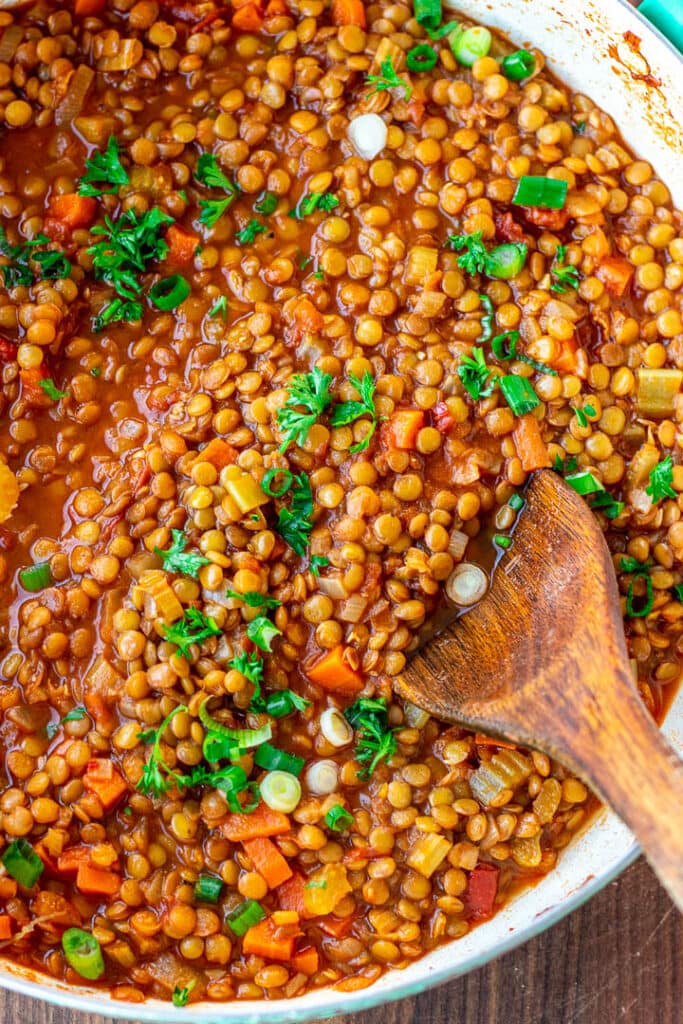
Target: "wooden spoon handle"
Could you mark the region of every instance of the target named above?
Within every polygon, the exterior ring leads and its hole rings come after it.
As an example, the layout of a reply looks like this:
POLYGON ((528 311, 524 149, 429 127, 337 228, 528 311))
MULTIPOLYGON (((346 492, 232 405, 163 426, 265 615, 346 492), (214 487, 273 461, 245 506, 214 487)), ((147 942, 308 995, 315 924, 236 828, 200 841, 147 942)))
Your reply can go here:
MULTIPOLYGON (((636 836, 647 858, 679 909, 683 912, 683 763, 669 745, 634 690, 631 683, 617 668, 614 687, 604 706, 598 709, 597 720, 584 738, 593 746, 582 756, 574 745, 566 760, 575 762, 580 773, 614 810, 636 836)), ((590 723, 591 711, 584 708, 583 721, 590 723)), ((603 676, 602 685, 606 689, 611 681, 603 676)))

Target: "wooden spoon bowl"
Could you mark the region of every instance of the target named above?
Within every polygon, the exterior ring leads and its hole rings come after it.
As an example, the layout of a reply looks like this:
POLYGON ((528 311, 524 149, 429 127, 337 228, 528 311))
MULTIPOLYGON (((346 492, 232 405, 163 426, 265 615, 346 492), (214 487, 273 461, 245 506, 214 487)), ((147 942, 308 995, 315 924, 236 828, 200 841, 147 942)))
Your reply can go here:
POLYGON ((545 470, 535 473, 526 491, 526 505, 519 517, 512 547, 504 554, 494 574, 492 587, 479 603, 432 640, 413 657, 395 683, 398 694, 442 720, 453 722, 547 753, 577 774, 615 810, 637 837, 645 853, 679 908, 683 910, 683 765, 663 737, 638 695, 628 660, 619 595, 610 554, 599 525, 583 500, 555 473, 545 470))

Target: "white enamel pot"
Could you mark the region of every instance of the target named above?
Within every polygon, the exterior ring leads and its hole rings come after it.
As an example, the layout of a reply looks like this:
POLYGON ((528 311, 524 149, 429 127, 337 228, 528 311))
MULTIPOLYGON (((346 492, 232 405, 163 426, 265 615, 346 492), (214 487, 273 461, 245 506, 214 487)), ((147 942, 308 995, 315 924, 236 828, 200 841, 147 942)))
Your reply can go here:
MULTIPOLYGON (((614 815, 605 811, 561 855, 558 866, 542 882, 519 895, 489 922, 482 924, 462 939, 442 947, 402 971, 391 971, 370 988, 347 994, 324 989, 290 1001, 193 1005, 186 1009, 173 1007, 168 1001, 150 1000, 140 1005, 115 1002, 95 988, 67 986, 0 960, 0 986, 68 1008, 138 1021, 193 1022, 208 1024, 306 1021, 365 1009, 420 992, 474 969, 526 941, 581 905, 634 861, 639 851, 633 837, 614 815)), ((683 206, 683 60, 673 46, 624 0, 459 0, 453 5, 473 20, 503 30, 515 45, 533 44, 543 51, 556 74, 573 89, 586 94, 613 116, 628 144, 652 165, 671 191, 678 208, 683 206)), ((683 687, 664 722, 664 729, 677 751, 683 755, 683 687)), ((0 8, 17 5, 10 0, 0 0, 0 8)))

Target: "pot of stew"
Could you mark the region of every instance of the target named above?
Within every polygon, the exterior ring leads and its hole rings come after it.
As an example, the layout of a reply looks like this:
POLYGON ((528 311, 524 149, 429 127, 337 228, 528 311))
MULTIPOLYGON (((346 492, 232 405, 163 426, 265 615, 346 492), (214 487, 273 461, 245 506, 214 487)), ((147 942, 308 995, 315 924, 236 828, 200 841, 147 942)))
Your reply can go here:
MULTIPOLYGON (((302 1021, 375 1006, 456 977, 533 936, 585 901, 638 856, 633 837, 575 776, 543 754, 437 722, 391 690, 425 627, 483 597, 501 551, 510 549, 530 473, 552 466, 590 503, 613 554, 633 671, 644 701, 680 753, 683 745, 683 522, 683 227, 681 54, 621 0, 459 2, 457 11, 436 0, 197 0, 44 0, 31 4, 0 3, 0 811, 0 985, 55 1004, 136 1021, 302 1021)), ((671 5, 651 15, 679 42, 682 25, 671 5)))

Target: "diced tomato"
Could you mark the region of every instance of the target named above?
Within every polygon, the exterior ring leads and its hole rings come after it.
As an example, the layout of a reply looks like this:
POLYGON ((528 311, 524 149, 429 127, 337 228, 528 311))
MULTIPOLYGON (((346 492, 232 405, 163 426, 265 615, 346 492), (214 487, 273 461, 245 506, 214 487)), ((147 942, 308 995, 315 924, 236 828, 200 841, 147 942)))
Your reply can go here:
POLYGON ((28 369, 22 369, 19 374, 22 386, 22 397, 28 404, 37 408, 48 408, 53 404, 51 399, 45 393, 38 383, 48 376, 43 365, 39 367, 28 369))
POLYGON ((497 235, 505 242, 520 242, 524 240, 524 233, 522 228, 514 219, 511 212, 496 211, 494 215, 494 221, 497 235))
POLYGON ((522 207, 525 217, 530 223, 543 228, 547 228, 553 231, 558 231, 563 229, 569 219, 569 212, 563 209, 548 209, 536 207, 522 207))
POLYGON ((453 426, 455 422, 454 418, 445 402, 438 402, 434 407, 432 414, 433 427, 443 434, 447 434, 453 426))
POLYGON ((497 866, 487 863, 480 863, 469 874, 467 885, 463 898, 464 904, 469 917, 476 920, 484 920, 492 915, 497 892, 500 870, 497 866))
POLYGON ((5 363, 16 361, 17 351, 17 345, 1 337, 0 338, 0 364, 5 363))
POLYGON ((97 210, 96 200, 91 197, 81 196, 77 193, 66 193, 51 197, 49 204, 49 212, 51 216, 71 229, 87 227, 91 224, 95 217, 97 210))

